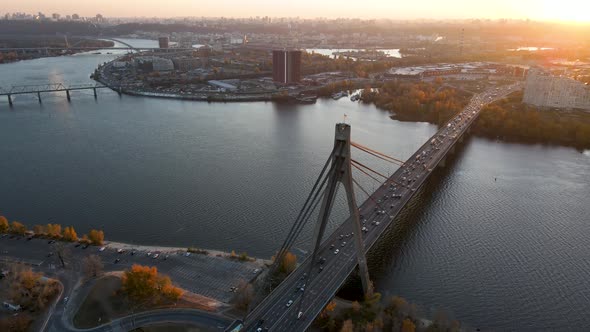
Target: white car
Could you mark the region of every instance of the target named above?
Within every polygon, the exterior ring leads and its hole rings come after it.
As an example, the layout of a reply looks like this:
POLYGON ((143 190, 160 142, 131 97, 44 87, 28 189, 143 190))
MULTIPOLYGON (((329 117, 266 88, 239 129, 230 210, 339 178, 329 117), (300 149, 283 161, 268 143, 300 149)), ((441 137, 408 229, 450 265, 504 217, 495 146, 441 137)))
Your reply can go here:
POLYGON ((117 250, 118 253, 124 253, 124 250, 120 248, 120 249, 117 250))
POLYGON ((290 307, 293 303, 293 300, 289 300, 286 305, 286 307, 290 307))
POLYGON ((106 248, 107 247, 101 247, 99 250, 99 252, 103 252, 106 248))
POLYGON ((335 255, 339 253, 339 249, 336 249, 334 252, 335 255))
POLYGON ((159 254, 155 253, 157 254, 154 254, 152 258, 155 259, 157 259, 159 256, 159 254))

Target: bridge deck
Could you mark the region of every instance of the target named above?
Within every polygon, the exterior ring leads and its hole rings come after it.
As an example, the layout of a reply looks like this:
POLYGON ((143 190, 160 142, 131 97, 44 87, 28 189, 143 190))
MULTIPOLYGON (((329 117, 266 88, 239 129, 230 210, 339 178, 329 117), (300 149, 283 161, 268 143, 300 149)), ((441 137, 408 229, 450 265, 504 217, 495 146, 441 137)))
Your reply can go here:
MULTIPOLYGON (((308 258, 250 313, 246 319, 246 331, 254 331, 259 327, 273 331, 304 331, 309 327, 315 318, 332 298, 356 267, 357 261, 352 237, 339 239, 340 235, 352 234, 352 225, 350 217, 341 225, 323 242, 319 255, 326 258, 323 271, 319 272, 319 265, 308 258), (312 263, 315 265, 310 276, 304 281, 302 277, 312 263), (303 293, 295 290, 305 283, 304 303, 300 303, 303 293), (297 319, 298 311, 302 311, 302 317, 297 319), (295 301, 292 305, 286 306, 289 300, 295 301), (336 249, 341 250, 337 255, 332 252, 336 249), (335 249, 328 249, 331 244, 335 245, 335 249)), ((470 127, 477 117, 484 103, 500 98, 520 88, 520 84, 515 84, 501 91, 496 91, 497 97, 490 91, 474 96, 464 111, 453 118, 412 155, 372 196, 376 200, 384 200, 380 206, 370 198, 360 205, 360 212, 364 217, 369 230, 363 237, 365 249, 367 253, 419 188, 470 127), (408 187, 392 185, 392 183, 402 183, 408 187), (379 214, 376 210, 385 210, 385 214, 379 214), (394 194, 402 197, 393 198, 394 194), (383 198, 389 196, 388 200, 383 198)))

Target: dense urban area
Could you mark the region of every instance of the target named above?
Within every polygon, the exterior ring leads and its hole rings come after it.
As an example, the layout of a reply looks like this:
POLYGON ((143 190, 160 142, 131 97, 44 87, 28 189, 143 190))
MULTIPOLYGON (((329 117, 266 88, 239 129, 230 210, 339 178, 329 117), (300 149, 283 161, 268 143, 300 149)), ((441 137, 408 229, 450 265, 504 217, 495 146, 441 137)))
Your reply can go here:
MULTIPOLYGON (((5 13, 0 20, 0 64, 85 53, 117 55, 115 59, 101 64, 87 75, 97 84, 124 95, 212 102, 244 102, 267 101, 283 104, 313 104, 323 97, 375 105, 393 119, 406 122, 426 122, 437 125, 440 131, 404 164, 407 169, 390 186, 384 185, 373 210, 361 215, 363 235, 367 240, 389 210, 400 209, 429 174, 445 158, 445 154, 469 131, 488 140, 573 147, 580 150, 590 149, 590 29, 586 25, 572 26, 528 20, 493 20, 405 21, 383 20, 275 18, 267 17, 154 19, 83 17, 77 14, 5 13), (141 49, 123 42, 129 39, 149 39, 155 44, 141 49)), ((105 324, 132 330, 167 315, 175 315, 166 322, 200 326, 206 330, 269 331, 269 320, 249 316, 275 289, 280 291, 281 280, 297 286, 288 290, 295 300, 309 284, 307 271, 300 279, 293 280, 297 267, 311 265, 318 276, 333 263, 320 256, 309 262, 309 257, 286 250, 269 259, 252 258, 245 252, 225 252, 195 248, 148 247, 108 241, 108 229, 86 229, 83 236, 69 226, 30 220, 14 221, 0 216, 0 301, 0 331, 71 331, 96 328, 105 324)), ((475 330, 476 322, 460 322, 446 315, 442 307, 433 317, 400 296, 385 297, 371 291, 371 295, 350 300, 336 294, 313 321, 312 331, 452 331, 475 330)), ((355 241, 352 228, 332 240, 339 248, 321 249, 336 257, 355 241)), ((11 98, 19 93, 40 93, 3 86, 0 98, 11 98)), ((296 314, 292 300, 279 306, 296 314)), ((367 148, 377 158, 389 158, 367 148)))

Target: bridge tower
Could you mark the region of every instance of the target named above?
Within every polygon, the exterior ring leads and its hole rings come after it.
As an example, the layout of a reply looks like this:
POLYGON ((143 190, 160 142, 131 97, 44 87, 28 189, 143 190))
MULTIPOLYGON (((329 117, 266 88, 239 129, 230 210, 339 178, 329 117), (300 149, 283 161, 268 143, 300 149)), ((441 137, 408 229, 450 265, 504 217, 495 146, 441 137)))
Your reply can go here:
POLYGON ((355 245, 357 258, 364 295, 371 296, 372 292, 362 237, 360 215, 354 192, 352 177, 351 160, 351 126, 344 123, 338 123, 335 128, 335 134, 334 149, 331 156, 331 161, 334 168, 332 172, 328 175, 328 180, 321 205, 318 222, 316 225, 313 238, 313 244, 312 262, 308 275, 311 276, 311 270, 314 265, 329 218, 331 212, 333 207, 337 189, 339 184, 342 184, 345 189, 349 212, 352 219, 355 245))

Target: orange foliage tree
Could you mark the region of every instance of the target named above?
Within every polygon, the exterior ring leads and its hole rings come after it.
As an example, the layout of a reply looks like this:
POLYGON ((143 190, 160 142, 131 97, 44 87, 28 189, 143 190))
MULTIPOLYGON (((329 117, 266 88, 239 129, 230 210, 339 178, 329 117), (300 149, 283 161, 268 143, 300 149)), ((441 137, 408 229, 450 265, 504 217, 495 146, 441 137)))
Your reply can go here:
POLYGON ((9 228, 9 224, 7 218, 3 217, 5 216, 0 216, 0 233, 4 233, 8 232, 9 228))
POLYGON ((104 232, 101 230, 94 230, 94 229, 90 231, 88 237, 91 243, 95 245, 102 245, 104 241, 104 232))
POLYGON ((173 286, 169 277, 168 276, 160 275, 156 267, 143 266, 134 264, 130 270, 125 271, 122 280, 123 291, 126 292, 130 299, 137 301, 151 301, 154 303, 158 303, 167 300, 176 301, 182 296, 183 292, 181 289, 173 286))
POLYGON ((69 227, 65 227, 65 229, 63 231, 63 239, 66 241, 71 241, 69 242, 77 241, 78 239, 77 234, 73 227, 71 226, 69 227))
POLYGON ((26 227, 21 223, 17 221, 13 221, 10 225, 10 232, 14 234, 23 235, 26 233, 26 227))

